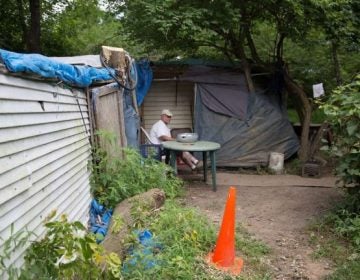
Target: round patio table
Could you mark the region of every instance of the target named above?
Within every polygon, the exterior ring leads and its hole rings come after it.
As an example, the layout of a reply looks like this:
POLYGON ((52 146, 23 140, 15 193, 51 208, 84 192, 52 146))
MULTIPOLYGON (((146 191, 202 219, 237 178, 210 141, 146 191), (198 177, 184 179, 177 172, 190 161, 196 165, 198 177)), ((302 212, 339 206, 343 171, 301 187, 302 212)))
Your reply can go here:
POLYGON ((207 153, 209 153, 211 163, 212 181, 213 191, 216 191, 216 162, 215 151, 221 148, 219 143, 207 141, 197 141, 193 143, 184 143, 176 141, 166 141, 162 143, 162 144, 165 149, 169 151, 170 155, 170 164, 174 170, 174 174, 177 175, 176 152, 182 151, 197 152, 202 152, 203 158, 203 165, 204 181, 207 182, 207 153))

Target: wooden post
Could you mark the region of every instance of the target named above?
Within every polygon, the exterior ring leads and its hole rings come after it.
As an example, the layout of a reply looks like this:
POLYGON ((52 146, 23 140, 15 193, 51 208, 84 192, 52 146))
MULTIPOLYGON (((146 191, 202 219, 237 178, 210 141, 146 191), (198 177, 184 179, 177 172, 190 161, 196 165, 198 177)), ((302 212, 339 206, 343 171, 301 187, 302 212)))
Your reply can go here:
POLYGON ((108 67, 112 68, 116 70, 117 78, 118 76, 118 78, 124 86, 127 80, 127 70, 129 66, 128 63, 125 50, 123 48, 119 48, 106 46, 102 46, 102 52, 104 60, 108 67))

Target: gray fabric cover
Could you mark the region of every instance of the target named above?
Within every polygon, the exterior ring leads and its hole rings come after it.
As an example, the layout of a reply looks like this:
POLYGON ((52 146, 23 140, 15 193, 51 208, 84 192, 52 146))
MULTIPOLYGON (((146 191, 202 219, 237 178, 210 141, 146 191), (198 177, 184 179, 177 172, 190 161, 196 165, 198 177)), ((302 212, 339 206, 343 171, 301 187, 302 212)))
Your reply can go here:
POLYGON ((248 104, 248 94, 245 93, 236 86, 230 85, 231 86, 226 85, 200 84, 198 85, 200 91, 207 93, 202 95, 202 101, 205 106, 209 109, 217 113, 236 118, 244 120, 246 116, 246 112, 248 104))
MULTIPOLYGON (((267 165, 268 163, 270 152, 276 152, 283 153, 285 159, 294 154, 299 148, 299 141, 288 119, 283 116, 279 107, 271 104, 269 97, 261 93, 250 94, 242 90, 242 86, 240 86, 237 96, 242 95, 242 100, 248 100, 246 115, 241 119, 217 113, 215 108, 221 105, 214 105, 209 108, 203 101, 209 99, 209 94, 219 91, 218 85, 200 84, 196 87, 195 120, 195 130, 199 135, 199 139, 217 142, 221 144, 221 149, 216 153, 217 161, 217 166, 248 166, 267 165)), ((218 98, 219 103, 223 102, 225 95, 224 98, 218 98)), ((215 98, 211 100, 215 103, 215 98)))

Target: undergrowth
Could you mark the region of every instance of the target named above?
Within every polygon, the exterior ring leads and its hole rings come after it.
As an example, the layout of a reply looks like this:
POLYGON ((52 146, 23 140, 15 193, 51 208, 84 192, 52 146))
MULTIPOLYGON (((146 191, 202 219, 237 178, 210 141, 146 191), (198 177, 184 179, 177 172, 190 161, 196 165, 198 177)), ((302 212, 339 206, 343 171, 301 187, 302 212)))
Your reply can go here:
MULTIPOLYGON (((160 211, 154 212, 143 211, 139 205, 132 208, 132 216, 139 217, 135 225, 125 237, 127 248, 131 249, 124 259, 113 253, 107 253, 101 245, 96 243, 95 235, 86 233, 84 226, 79 222, 70 222, 64 214, 56 221, 50 219, 44 222, 47 229, 45 237, 40 240, 32 242, 25 255, 25 265, 20 269, 11 271, 17 276, 9 279, 60 279, 64 280, 85 279, 137 279, 141 280, 154 279, 211 279, 216 280, 245 279, 249 280, 262 279, 271 279, 271 273, 263 260, 269 252, 268 248, 260 242, 254 239, 239 225, 236 230, 236 256, 244 258, 244 268, 240 275, 235 277, 209 266, 205 260, 206 255, 213 250, 216 243, 217 232, 214 224, 211 224, 209 220, 196 209, 184 207, 175 199, 168 199, 160 211), (152 241, 157 245, 150 249, 139 243, 135 232, 146 229, 152 232, 152 241)), ((0 257, 1 262, 5 257, 0 257)))
MULTIPOLYGON (((43 223, 47 231, 43 238, 35 241, 30 239, 31 234, 14 234, 5 244, 10 245, 5 247, 6 251, 0 252, 0 267, 11 279, 60 279, 64 280, 83 279, 188 279, 271 279, 271 275, 263 261, 264 256, 269 252, 268 248, 254 239, 241 227, 236 228, 236 254, 244 258, 245 265, 242 273, 237 277, 231 276, 208 265, 205 261, 206 255, 213 250, 216 242, 216 228, 207 218, 195 209, 185 207, 176 199, 181 193, 182 181, 174 176, 172 171, 168 166, 150 158, 144 159, 134 149, 126 149, 122 151, 124 155, 123 159, 113 156, 109 156, 103 149, 95 149, 93 156, 91 184, 94 197, 101 203, 107 207, 113 207, 124 199, 156 187, 164 190, 166 194, 166 203, 156 212, 144 208, 141 203, 132 205, 131 212, 134 221, 128 235, 123 237, 129 251, 123 259, 114 253, 107 253, 102 246, 96 242, 96 236, 89 234, 84 226, 78 221, 70 222, 65 214, 61 215, 59 220, 53 220, 55 212, 43 223), (19 243, 22 247, 28 241, 32 241, 25 254, 25 264, 22 268, 6 267, 7 262, 11 257, 13 250, 19 243), (155 246, 149 251, 138 240, 136 233, 144 230, 151 232, 155 246)), ((114 217, 115 231, 119 230, 123 225, 123 221, 118 217, 114 217)))
POLYGON ((173 175, 171 167, 150 157, 146 158, 141 157, 137 150, 130 148, 125 148, 114 153, 116 154, 122 154, 123 158, 107 153, 106 150, 100 147, 95 147, 93 151, 93 159, 91 165, 91 189, 94 197, 103 205, 108 208, 114 208, 118 203, 127 198, 146 191, 152 188, 159 188, 164 190, 167 197, 173 198, 177 196, 181 190, 182 181, 173 175))
POLYGON ((310 240, 315 249, 313 256, 315 258, 328 258, 334 265, 334 272, 326 278, 333 280, 337 279, 341 280, 360 279, 360 201, 359 197, 348 195, 341 204, 337 205, 337 207, 311 228, 310 240))
MULTIPOLYGON (((238 227, 236 231, 236 248, 237 254, 245 259, 245 267, 240 276, 234 277, 208 266, 205 261, 206 255, 213 250, 216 242, 216 230, 215 226, 195 209, 183 207, 177 200, 167 200, 162 210, 156 215, 152 214, 146 217, 143 216, 143 212, 139 208, 131 214, 137 217, 142 215, 142 220, 137 222, 138 229, 148 228, 153 234, 153 238, 161 244, 161 249, 154 254, 137 254, 138 257, 135 264, 129 267, 127 271, 123 274, 124 279, 219 279, 271 279, 266 265, 262 262, 262 258, 269 253, 269 249, 264 245, 250 236, 242 227, 238 227), (151 267, 143 267, 150 262, 155 265, 151 267)), ((142 252, 144 248, 136 244, 138 252, 142 252)), ((135 238, 130 238, 130 244, 127 246, 134 246, 133 242, 135 238)), ((132 256, 127 257, 131 260, 132 256)))

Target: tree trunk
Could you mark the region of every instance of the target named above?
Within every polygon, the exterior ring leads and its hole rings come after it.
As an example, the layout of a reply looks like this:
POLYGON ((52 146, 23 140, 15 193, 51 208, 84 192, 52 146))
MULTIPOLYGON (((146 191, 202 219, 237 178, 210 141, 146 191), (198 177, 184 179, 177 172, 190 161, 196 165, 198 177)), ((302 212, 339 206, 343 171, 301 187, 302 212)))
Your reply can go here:
POLYGON ((249 63, 248 62, 245 51, 244 46, 244 36, 245 34, 244 33, 242 34, 240 43, 237 48, 238 50, 238 56, 241 60, 242 65, 249 92, 252 93, 256 92, 255 91, 255 87, 251 76, 251 68, 249 63))
POLYGON ((19 20, 22 32, 22 47, 26 46, 27 38, 27 28, 25 20, 24 9, 23 3, 22 0, 17 0, 18 14, 19 18, 17 19, 19 20))
POLYGON ((40 43, 41 29, 40 25, 41 19, 41 10, 40 0, 31 0, 29 1, 30 5, 30 26, 29 31, 27 34, 27 50, 30 52, 40 53, 41 51, 40 43))
POLYGON ((296 109, 299 115, 300 120, 302 129, 301 132, 300 145, 300 149, 298 153, 299 158, 303 163, 309 159, 309 131, 311 119, 311 112, 312 108, 305 91, 290 78, 287 73, 284 75, 284 79, 286 90, 288 91, 289 95, 293 95, 298 102, 295 102, 296 109))
POLYGON ((342 83, 342 79, 340 69, 340 64, 338 56, 338 45, 336 42, 332 41, 331 44, 331 53, 334 67, 334 71, 337 84, 339 87, 342 83))

